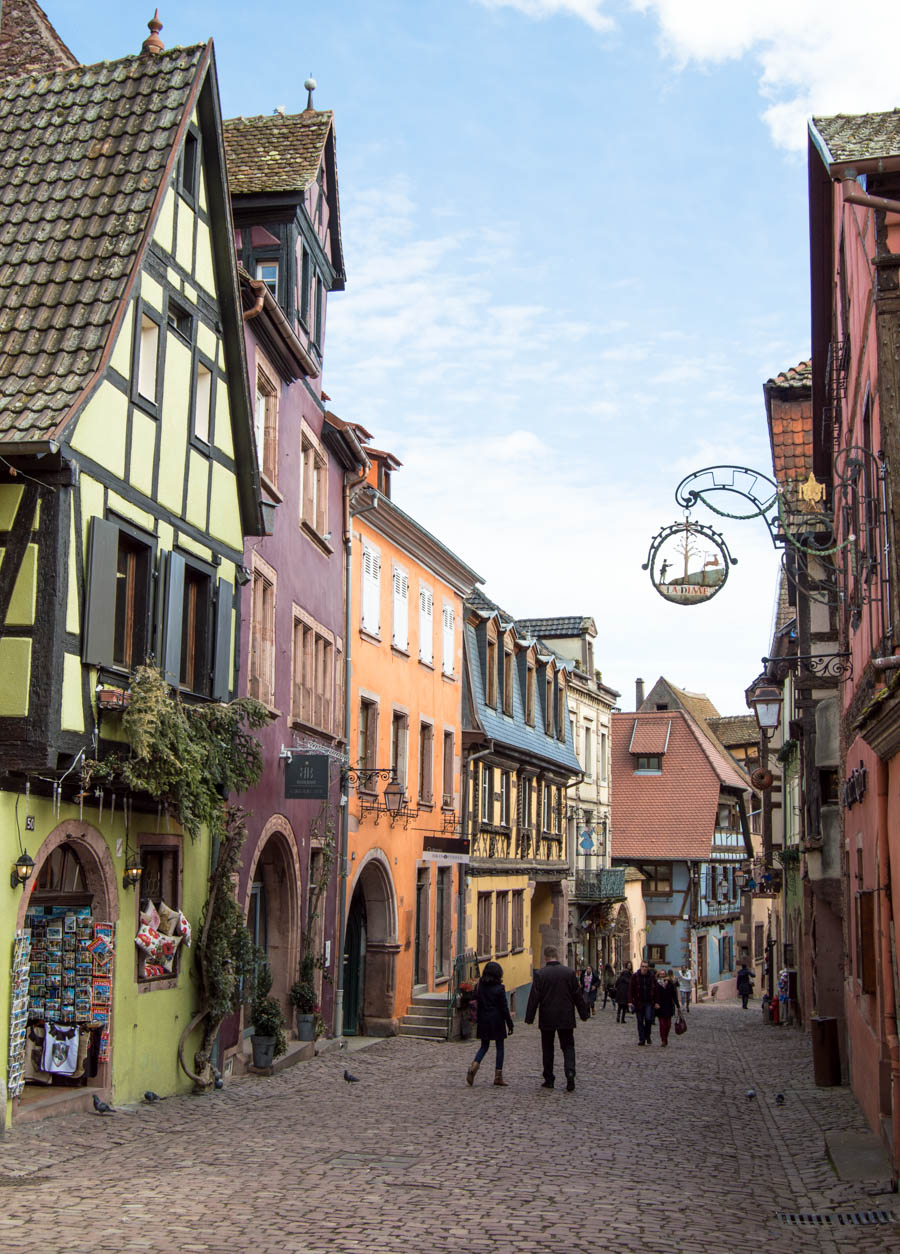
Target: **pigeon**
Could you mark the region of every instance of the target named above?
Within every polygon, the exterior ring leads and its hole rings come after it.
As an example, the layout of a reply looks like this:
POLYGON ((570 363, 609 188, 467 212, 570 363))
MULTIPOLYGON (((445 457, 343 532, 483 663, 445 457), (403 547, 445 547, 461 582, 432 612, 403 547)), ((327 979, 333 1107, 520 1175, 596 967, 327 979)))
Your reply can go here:
POLYGON ((346 1082, 351 1083, 356 1083, 360 1082, 358 1077, 354 1076, 346 1068, 343 1073, 343 1077, 346 1082))
POLYGON ((785 1097, 783 1093, 780 1092, 776 1094, 775 1099, 776 1105, 781 1106, 785 1105, 785 1097))
POLYGON ((756 1093, 755 1089, 751 1088, 746 1091, 746 1096, 748 1100, 752 1100, 756 1097, 756 1093))
POLYGON ((154 1103, 162 1100, 158 1094, 148 1089, 144 1094, 144 1101, 148 1103, 154 1103))
POLYGON ((214 1087, 216 1090, 220 1090, 224 1088, 224 1081, 220 1074, 214 1078, 214 1087))
POLYGON ((100 1115, 116 1113, 115 1109, 107 1103, 103 1101, 95 1094, 93 1096, 93 1104, 95 1112, 100 1115))

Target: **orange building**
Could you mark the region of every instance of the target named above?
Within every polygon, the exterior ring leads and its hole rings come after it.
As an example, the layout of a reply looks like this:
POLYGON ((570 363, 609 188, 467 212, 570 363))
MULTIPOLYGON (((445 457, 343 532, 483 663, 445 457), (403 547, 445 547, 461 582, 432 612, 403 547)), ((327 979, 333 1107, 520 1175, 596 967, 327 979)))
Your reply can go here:
POLYGON ((390 500, 390 476, 399 463, 389 455, 366 446, 371 465, 368 479, 351 498, 352 532, 348 834, 344 968, 343 1029, 346 1034, 395 1035, 415 998, 446 999, 464 931, 466 853, 459 838, 463 598, 482 579, 468 566, 390 500))

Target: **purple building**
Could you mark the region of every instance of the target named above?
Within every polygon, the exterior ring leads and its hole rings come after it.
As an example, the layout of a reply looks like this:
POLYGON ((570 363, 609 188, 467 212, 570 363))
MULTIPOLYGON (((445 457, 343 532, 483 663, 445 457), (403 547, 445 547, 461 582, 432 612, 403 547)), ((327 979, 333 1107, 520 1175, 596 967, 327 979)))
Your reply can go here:
MULTIPOLYGON (((312 109, 312 92, 303 114, 234 119, 224 125, 251 393, 255 394, 257 449, 268 521, 266 537, 247 544, 245 557, 239 649, 240 691, 265 703, 273 719, 260 734, 266 766, 258 786, 240 798, 250 815, 239 889, 253 940, 266 952, 273 976, 273 990, 291 1023, 289 994, 306 947, 314 959, 322 1016, 331 1025, 336 954, 337 847, 340 833, 340 771, 345 748, 345 495, 367 460, 352 430, 326 412, 322 373, 327 293, 344 287, 332 113, 312 109), (311 781, 302 771, 302 752, 313 753, 326 778, 311 781), (328 881, 317 910, 313 910, 317 884, 328 881)), ((227 1023, 221 1037, 225 1056, 242 1060, 250 1025, 246 1014, 227 1023)))

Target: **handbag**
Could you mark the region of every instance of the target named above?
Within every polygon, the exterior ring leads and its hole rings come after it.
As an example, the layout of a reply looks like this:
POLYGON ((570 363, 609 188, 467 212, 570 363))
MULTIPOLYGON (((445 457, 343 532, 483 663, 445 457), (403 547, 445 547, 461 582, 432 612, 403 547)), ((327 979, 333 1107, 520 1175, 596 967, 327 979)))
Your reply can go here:
POLYGON ((683 1035, 687 1030, 687 1024, 685 1019, 683 1016, 679 1016, 674 1026, 674 1030, 677 1035, 683 1035))

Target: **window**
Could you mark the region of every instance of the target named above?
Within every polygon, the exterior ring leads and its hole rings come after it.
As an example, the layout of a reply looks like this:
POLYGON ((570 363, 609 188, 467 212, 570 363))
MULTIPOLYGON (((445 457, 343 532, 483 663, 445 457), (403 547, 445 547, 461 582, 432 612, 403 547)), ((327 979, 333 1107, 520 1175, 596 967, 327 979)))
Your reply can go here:
POLYGON ((308 327, 309 318, 311 260, 309 252, 304 246, 302 249, 301 270, 300 315, 303 324, 308 327))
POLYGON ((566 738, 567 714, 566 688, 561 676, 558 678, 557 697, 557 735, 560 741, 564 742, 566 738))
POLYGON ((535 721, 535 672, 533 664, 529 662, 526 667, 526 691, 525 712, 526 722, 530 725, 534 725, 535 721))
POLYGON ((199 146, 199 137, 194 129, 189 129, 185 137, 181 161, 179 167, 177 180, 178 190, 189 200, 196 201, 197 193, 200 159, 199 146))
POLYGON ((513 651, 505 649, 504 654, 503 704, 503 712, 511 716, 513 712, 514 659, 513 651))
POLYGON ((193 340, 193 315, 170 297, 167 303, 167 323, 170 329, 174 331, 190 344, 193 340))
POLYGON ((210 443, 211 408, 212 398, 212 374, 209 368, 201 362, 198 362, 197 367, 193 428, 194 436, 206 444, 210 443))
POLYGON ((255 568, 253 572, 251 618, 249 695, 267 705, 274 706, 275 657, 275 594, 274 571, 270 579, 261 569, 255 568))
POLYGON ((530 777, 525 777, 520 780, 519 789, 520 819, 520 825, 527 828, 532 827, 532 781, 530 777))
POLYGON ((144 312, 141 316, 138 345, 137 382, 137 391, 140 397, 154 404, 157 402, 157 386, 159 343, 159 328, 156 322, 144 312))
POLYGON ((754 925, 754 960, 762 960, 764 956, 764 926, 761 922, 754 925))
POLYGON ((396 565, 393 569, 392 584, 392 641, 393 647, 403 652, 408 652, 409 642, 409 578, 407 573, 396 565))
POLYGON ((433 665, 434 646, 433 637, 433 590, 425 585, 420 585, 419 590, 419 660, 428 665, 433 665))
POLYGON ((455 673, 454 666, 455 644, 455 611, 453 605, 444 601, 442 611, 442 673, 448 677, 453 677, 455 673))
POLYGON ((644 772, 661 773, 662 765, 662 759, 661 755, 636 755, 636 760, 635 773, 640 772, 644 772))
POLYGON ((874 994, 877 988, 876 930, 875 917, 875 893, 871 890, 861 890, 856 893, 856 975, 863 993, 874 994))
POLYGON ((318 441, 304 425, 301 441, 301 522, 322 537, 327 533, 327 459, 320 447, 318 441))
POLYGON ((335 699, 333 725, 334 735, 339 738, 343 738, 345 734, 345 700, 343 652, 340 639, 335 648, 335 699))
POLYGON ((408 772, 408 718, 406 714, 395 710, 392 717, 391 742, 391 769, 394 776, 406 791, 408 772))
POLYGON ((113 664, 129 669, 143 664, 150 650, 150 602, 151 548, 124 532, 119 532, 115 590, 113 664))
POLYGON ((377 738, 378 706, 376 702, 363 698, 360 703, 358 735, 358 768, 360 773, 359 792, 375 793, 377 787, 377 781, 374 772, 377 767, 377 738))
POLYGON ((489 957, 491 953, 492 921, 492 894, 488 892, 479 892, 477 898, 477 935, 476 944, 478 957, 489 957))
POLYGON ((721 830, 730 831, 734 831, 738 830, 739 825, 736 820, 736 808, 730 803, 719 803, 717 814, 717 827, 721 830))
MULTIPOLYGON (((177 840, 171 844, 155 843, 165 841, 166 837, 151 837, 146 844, 140 844, 138 853, 142 870, 140 885, 140 896, 137 904, 138 910, 146 910, 151 903, 158 909, 163 903, 173 910, 181 910, 181 894, 180 851, 177 840)), ((180 941, 174 954, 169 960, 172 969, 158 974, 146 972, 147 961, 160 966, 160 960, 136 948, 137 976, 138 981, 169 980, 177 976, 180 966, 180 952, 181 946, 180 941)))
POLYGON ((511 947, 513 951, 519 951, 523 949, 524 945, 524 890, 514 890, 511 895, 512 899, 511 906, 511 947))
POLYGON ((672 896, 672 869, 670 863, 644 865, 641 868, 646 878, 643 891, 644 896, 672 896))
POLYGON ((667 946, 663 944, 648 944, 647 949, 647 960, 650 962, 665 964, 667 946))
POLYGON ((263 282, 274 298, 278 299, 278 280, 279 268, 277 260, 262 260, 257 262, 255 278, 263 282))
POLYGON ((448 975, 450 970, 452 913, 452 867, 439 867, 437 871, 435 910, 435 977, 440 978, 448 975))
POLYGON ((255 428, 257 451, 259 466, 262 473, 272 486, 277 486, 278 391, 273 375, 258 365, 257 374, 255 428))
POLYGON ((493 767, 482 764, 481 774, 480 818, 482 823, 492 823, 493 819, 493 767))
POLYGON ((445 808, 452 808, 454 803, 454 733, 446 730, 443 735, 443 751, 442 762, 443 768, 442 803, 445 808))
POLYGON ((554 735, 554 723, 553 676, 548 672, 545 679, 545 731, 548 736, 554 735))
POLYGON ((431 805, 434 799, 433 778, 434 732, 431 724, 423 722, 420 724, 419 747, 419 801, 424 804, 431 805))
POLYGON ((608 737, 606 732, 600 732, 600 782, 605 784, 608 780, 608 737))
POLYGON ((184 576, 181 648, 180 685, 193 692, 208 696, 210 684, 210 661, 209 652, 211 635, 210 630, 212 587, 210 575, 186 563, 184 576))
POLYGON ((553 830, 552 788, 547 782, 543 786, 543 830, 548 832, 553 830))
POLYGON ((734 943, 732 935, 724 935, 719 939, 720 951, 720 973, 731 972, 734 968, 734 943))
POLYGON ((500 771, 500 825, 506 827, 510 827, 511 779, 509 771, 500 771))
POLYGON ((594 755, 593 732, 592 727, 586 724, 584 728, 584 771, 586 779, 593 779, 594 773, 594 755))
POLYGON ((293 658, 293 684, 292 715, 294 719, 329 733, 333 730, 334 646, 331 634, 294 606, 293 658))
POLYGON ((496 708, 498 697, 497 648, 497 641, 488 637, 487 645, 486 703, 490 706, 496 708))
POLYGON ((508 952, 509 944, 508 938, 509 934, 509 892, 497 892, 496 897, 496 944, 495 953, 501 955, 508 952))
POLYGON ((316 348, 321 349, 323 337, 325 308, 324 286, 321 278, 317 273, 314 282, 314 294, 315 304, 314 308, 313 343, 316 348))
POLYGON ((380 632, 380 555, 378 550, 364 542, 362 552, 361 629, 371 635, 378 636, 380 632))

